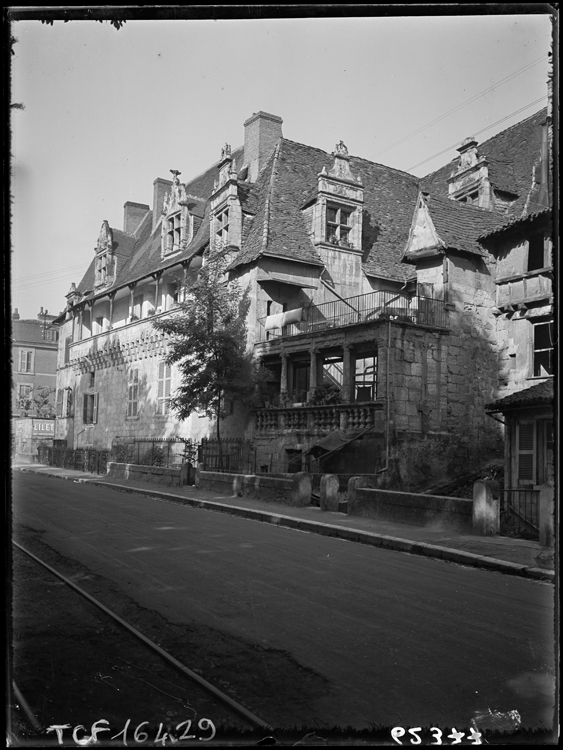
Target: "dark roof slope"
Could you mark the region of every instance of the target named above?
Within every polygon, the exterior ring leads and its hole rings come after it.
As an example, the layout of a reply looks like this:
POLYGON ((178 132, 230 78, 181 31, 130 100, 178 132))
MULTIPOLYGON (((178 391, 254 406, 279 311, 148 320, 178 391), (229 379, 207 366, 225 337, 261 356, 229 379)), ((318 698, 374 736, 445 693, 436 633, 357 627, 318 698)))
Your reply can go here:
POLYGON ((538 406, 543 405, 549 405, 553 403, 554 393, 553 377, 533 385, 521 391, 512 394, 485 406, 487 410, 498 412, 502 412, 517 408, 538 406))
MULTIPOLYGON (((57 342, 52 340, 43 338, 43 331, 44 325, 42 321, 30 319, 32 320, 11 320, 12 331, 11 329, 13 343, 39 343, 48 347, 57 348, 57 342)), ((51 325, 47 323, 46 327, 51 329, 51 325)))
MULTIPOLYGON (((532 186, 532 177, 533 167, 539 163, 541 151, 542 125, 545 121, 547 112, 545 108, 530 117, 510 127, 488 140, 478 145, 478 153, 489 161, 489 179, 495 188, 518 195, 518 199, 510 206, 509 215, 518 215, 522 213, 532 186)), ((459 156, 446 165, 422 179, 422 188, 429 192, 444 195, 448 194, 447 180, 458 167, 459 156)))
POLYGON ((427 202, 431 217, 439 237, 446 243, 447 247, 479 255, 486 256, 487 252, 478 242, 479 237, 497 228, 506 217, 443 197, 429 196, 427 202))
MULTIPOLYGON (((316 196, 317 177, 324 167, 329 171, 333 164, 333 156, 319 149, 283 139, 259 177, 256 193, 258 200, 255 218, 244 249, 233 263, 233 267, 254 261, 264 253, 294 259, 317 265, 321 263, 319 256, 311 241, 302 211, 316 196)), ((363 250, 365 273, 405 280, 412 275, 411 269, 401 263, 401 255, 407 240, 418 191, 418 179, 412 175, 356 157, 350 156, 350 167, 353 174, 360 179, 364 187, 363 250)))

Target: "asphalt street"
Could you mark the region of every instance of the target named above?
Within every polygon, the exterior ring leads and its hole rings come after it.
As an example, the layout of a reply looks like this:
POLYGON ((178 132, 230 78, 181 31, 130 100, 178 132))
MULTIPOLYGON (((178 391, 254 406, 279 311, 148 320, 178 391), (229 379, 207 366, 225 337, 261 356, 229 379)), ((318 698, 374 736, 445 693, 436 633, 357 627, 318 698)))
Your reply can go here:
POLYGON ((13 486, 13 521, 44 532, 43 541, 61 554, 72 558, 113 583, 142 606, 157 610, 173 624, 194 620, 253 642, 287 651, 301 664, 329 679, 332 692, 312 705, 311 726, 316 718, 342 726, 467 726, 477 710, 519 711, 524 726, 551 726, 553 714, 554 637, 553 633, 554 589, 551 585, 279 527, 99 487, 16 473, 13 486))

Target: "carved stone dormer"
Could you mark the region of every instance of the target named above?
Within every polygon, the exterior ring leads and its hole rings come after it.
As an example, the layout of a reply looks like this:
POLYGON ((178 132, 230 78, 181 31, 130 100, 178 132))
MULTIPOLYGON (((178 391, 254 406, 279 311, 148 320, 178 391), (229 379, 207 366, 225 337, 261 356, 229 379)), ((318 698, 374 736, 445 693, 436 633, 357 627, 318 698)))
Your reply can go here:
POLYGON ((116 261, 113 244, 113 234, 108 222, 104 219, 100 232, 95 250, 95 267, 94 290, 97 291, 112 284, 115 280, 116 265, 116 261))
POLYGON ((210 243, 212 251, 219 251, 230 247, 234 253, 240 248, 242 231, 242 210, 238 192, 238 177, 233 159, 231 155, 231 148, 229 144, 225 144, 221 151, 221 156, 218 166, 218 173, 210 200, 210 243))
POLYGON ((472 137, 467 137, 457 149, 460 155, 458 167, 451 175, 448 181, 449 197, 454 200, 487 209, 492 209, 493 205, 492 194, 488 171, 488 163, 485 157, 479 156, 477 148, 478 142, 472 137))
POLYGON ((312 238, 315 245, 331 245, 353 252, 361 252, 362 243, 363 186, 360 178, 355 177, 350 168, 350 158, 346 147, 341 140, 336 146, 332 155, 334 159, 332 167, 328 170, 324 166, 318 177, 317 199, 313 208, 312 225, 312 238))
POLYGON ((67 300, 67 309, 69 309, 75 305, 76 303, 80 301, 82 295, 77 291, 76 286, 74 282, 72 282, 71 286, 68 293, 65 296, 67 300))
POLYGON ((193 233, 193 217, 189 214, 188 199, 185 185, 180 182, 179 177, 181 173, 177 170, 170 170, 173 176, 171 190, 165 194, 162 209, 161 240, 161 256, 164 257, 184 250, 192 239, 193 233))

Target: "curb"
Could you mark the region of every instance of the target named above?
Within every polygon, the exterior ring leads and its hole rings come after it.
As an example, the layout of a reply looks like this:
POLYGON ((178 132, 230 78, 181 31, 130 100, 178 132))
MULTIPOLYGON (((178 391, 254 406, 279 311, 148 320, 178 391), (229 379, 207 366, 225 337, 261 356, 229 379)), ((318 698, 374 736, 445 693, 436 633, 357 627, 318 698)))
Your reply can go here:
MULTIPOLYGON (((258 510, 243 508, 213 501, 182 496, 171 493, 110 483, 87 478, 77 478, 44 472, 46 476, 103 487, 107 487, 119 491, 139 494, 144 496, 153 497, 211 511, 220 512, 249 519, 326 536, 332 536, 348 541, 363 544, 435 558, 445 561, 522 577, 554 583, 555 571, 520 564, 422 542, 417 542, 395 537, 314 521, 258 510)), ((32 470, 20 468, 21 473, 39 473, 32 470)))

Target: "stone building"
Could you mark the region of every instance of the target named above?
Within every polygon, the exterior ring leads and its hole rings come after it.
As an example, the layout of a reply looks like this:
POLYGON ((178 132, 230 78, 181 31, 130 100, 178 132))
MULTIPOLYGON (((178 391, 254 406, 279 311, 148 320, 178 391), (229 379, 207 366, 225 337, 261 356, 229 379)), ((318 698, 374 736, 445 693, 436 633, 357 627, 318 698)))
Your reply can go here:
MULTIPOLYGON (((178 382, 178 371, 165 364, 167 341, 152 326, 155 316, 170 314, 195 277, 207 253, 227 247, 231 259, 228 276, 250 291, 251 304, 247 324, 249 345, 268 369, 270 378, 262 407, 247 413, 238 403, 222 425, 223 436, 244 437, 253 442, 257 471, 320 471, 378 474, 382 486, 419 487, 489 458, 502 448, 502 428, 486 414, 485 406, 531 379, 551 377, 537 348, 540 375, 530 374, 524 364, 512 367, 514 356, 524 358, 526 347, 518 347, 503 303, 517 289, 506 265, 506 227, 518 235, 518 224, 545 220, 544 257, 550 257, 549 191, 541 181, 547 159, 546 114, 543 110, 482 144, 467 138, 454 161, 424 179, 351 155, 341 141, 331 153, 282 138, 282 118, 258 111, 244 123, 244 146, 234 150, 225 145, 219 161, 193 180, 181 183, 179 170, 172 170, 172 180, 155 179, 153 205, 126 202, 122 230, 103 222, 91 264, 80 284, 71 287, 61 325, 57 387, 61 411, 56 435, 73 447, 109 448, 117 437, 190 437, 197 440, 212 434, 213 425, 197 414, 178 424, 167 402, 178 382)), ((543 319, 551 319, 548 265, 525 272, 526 294, 537 287, 548 291, 543 319)), ((522 240, 528 254, 539 253, 527 238, 522 240)))
POLYGON ((11 337, 12 381, 11 386, 12 452, 19 461, 30 460, 37 454, 37 447, 41 444, 52 444, 54 432, 56 373, 58 342, 58 328, 51 326, 56 317, 41 309, 36 319, 21 319, 17 309, 13 312, 11 320, 11 337))

